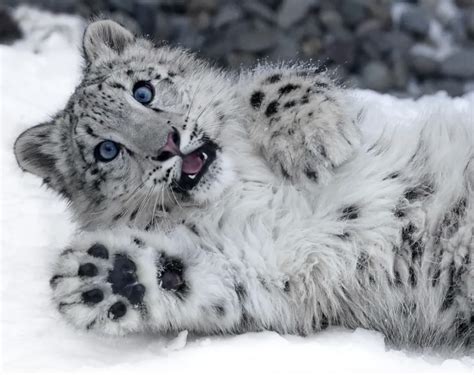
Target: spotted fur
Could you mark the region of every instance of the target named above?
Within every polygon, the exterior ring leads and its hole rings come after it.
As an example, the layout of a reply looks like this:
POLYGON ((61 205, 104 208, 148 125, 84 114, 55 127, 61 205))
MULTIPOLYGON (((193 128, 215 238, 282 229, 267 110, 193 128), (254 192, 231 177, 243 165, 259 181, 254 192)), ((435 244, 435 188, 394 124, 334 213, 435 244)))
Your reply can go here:
POLYGON ((68 199, 80 225, 89 232, 79 235, 59 258, 51 282, 54 300, 62 314, 77 327, 115 334, 149 331, 167 332, 185 329, 202 333, 232 333, 269 329, 284 333, 308 334, 335 325, 379 330, 395 346, 473 351, 474 243, 474 129, 472 109, 450 108, 424 117, 369 144, 358 129, 362 118, 352 111, 348 93, 336 87, 326 75, 308 66, 263 66, 237 76, 217 71, 182 50, 155 46, 107 20, 90 24, 83 41, 87 64, 82 81, 64 109, 50 122, 31 129, 20 136, 14 148, 21 167, 44 178, 46 183, 68 199), (172 188, 181 171, 180 157, 159 160, 159 153, 171 129, 179 130, 183 154, 211 141, 216 144, 216 159, 196 186, 185 194, 172 188), (123 145, 119 158, 107 164, 95 161, 93 150, 99 141, 111 138, 123 145), (132 86, 139 80, 151 81, 158 95, 148 107, 135 102, 131 94, 132 86))

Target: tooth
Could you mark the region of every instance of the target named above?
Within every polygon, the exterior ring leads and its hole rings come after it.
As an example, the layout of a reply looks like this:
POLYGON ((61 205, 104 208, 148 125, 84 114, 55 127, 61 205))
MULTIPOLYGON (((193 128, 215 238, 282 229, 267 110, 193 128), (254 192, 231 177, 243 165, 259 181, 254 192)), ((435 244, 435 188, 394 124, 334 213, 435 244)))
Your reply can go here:
POLYGON ((194 175, 189 175, 187 176, 191 179, 195 179, 196 175, 197 174, 192 174, 194 175))
POLYGON ((202 152, 202 153, 204 160, 207 160, 208 159, 208 155, 204 152, 202 152))

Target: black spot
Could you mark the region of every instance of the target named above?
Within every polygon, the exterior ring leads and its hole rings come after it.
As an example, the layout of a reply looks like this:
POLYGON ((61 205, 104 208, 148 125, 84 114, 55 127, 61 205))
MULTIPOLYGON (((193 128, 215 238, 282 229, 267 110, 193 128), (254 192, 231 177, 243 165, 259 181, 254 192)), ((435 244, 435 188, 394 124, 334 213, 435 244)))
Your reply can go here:
POLYGON ((296 101, 295 100, 291 100, 287 102, 286 102, 283 107, 286 109, 294 107, 296 105, 296 101))
POLYGON ((439 266, 438 266, 435 271, 432 278, 432 287, 435 287, 438 283, 440 278, 441 272, 441 268, 440 270, 439 266))
POLYGON ((395 173, 392 173, 383 179, 383 180, 394 179, 399 177, 399 173, 397 172, 393 172, 395 173))
POLYGON ((250 99, 250 103, 253 108, 258 109, 259 109, 265 97, 265 95, 263 92, 259 91, 253 93, 250 99))
POLYGON ((404 193, 404 196, 410 203, 416 200, 424 199, 433 193, 434 190, 432 186, 428 184, 423 184, 425 185, 421 185, 407 189, 404 193))
POLYGON ((411 286, 414 287, 417 285, 417 276, 414 268, 412 267, 410 267, 409 270, 409 281, 411 286))
POLYGON ((61 275, 55 275, 50 279, 49 283, 51 287, 55 287, 58 281, 59 280, 63 278, 65 276, 61 275))
POLYGON ((122 302, 118 301, 111 306, 108 312, 108 317, 113 320, 116 320, 122 317, 126 314, 127 310, 127 309, 126 305, 122 302))
POLYGON ((357 263, 356 267, 358 271, 362 271, 367 269, 369 264, 369 257, 367 253, 362 251, 357 261, 357 263))
POLYGON ((133 74, 133 70, 132 69, 128 69, 126 72, 127 75, 130 76, 133 74))
POLYGON ((140 239, 136 237, 133 238, 133 243, 134 243, 139 247, 143 247, 144 245, 144 244, 143 240, 140 239))
POLYGON ((446 294, 442 303, 441 310, 443 311, 448 309, 453 305, 456 293, 456 281, 457 281, 455 277, 455 265, 453 261, 450 265, 449 270, 448 282, 449 282, 448 288, 446 294))
POLYGON ((272 84, 280 81, 282 77, 282 75, 280 74, 274 74, 266 79, 266 83, 272 84))
POLYGON ((96 266, 92 263, 81 264, 78 270, 78 275, 82 277, 93 277, 97 275, 98 274, 98 270, 96 266))
POLYGON ((317 171, 309 170, 305 170, 304 172, 307 177, 311 180, 315 182, 318 182, 319 176, 317 171))
POLYGON ((247 291, 243 285, 241 284, 236 284, 234 288, 235 288, 235 291, 240 302, 242 302, 247 296, 247 291))
POLYGON ((284 289, 283 289, 286 293, 290 292, 290 283, 289 281, 285 281, 284 285, 284 289))
POLYGON ((297 85, 289 83, 281 87, 278 92, 279 92, 280 95, 285 95, 301 87, 300 85, 297 85))
POLYGON ((322 314, 320 321, 320 329, 322 330, 326 329, 329 325, 329 321, 328 317, 324 314, 322 314))
POLYGON ((219 317, 221 317, 225 316, 226 312, 224 306, 220 305, 215 305, 211 307, 219 317))
POLYGON ((91 246, 87 252, 90 255, 97 258, 108 259, 108 257, 109 257, 107 248, 104 245, 97 243, 92 246, 91 246))
POLYGON ((406 216, 406 212, 402 209, 401 208, 397 208, 394 212, 394 216, 399 217, 397 218, 402 218, 406 216))
POLYGON ((289 173, 288 172, 282 164, 280 164, 280 167, 281 173, 284 178, 289 179, 290 177, 289 173))
POLYGON ((309 103, 309 99, 308 95, 303 95, 300 101, 300 104, 305 104, 309 103))
POLYGON ((121 218, 122 218, 124 213, 122 213, 124 212, 120 213, 116 215, 112 218, 113 221, 117 221, 121 218))
POLYGON ((135 219, 137 214, 139 210, 138 206, 131 214, 130 216, 130 220, 133 221, 135 219))
POLYGON ((269 103, 265 111, 266 118, 267 117, 269 117, 277 113, 278 112, 279 104, 277 101, 273 101, 269 103))
POLYGON ((87 125, 85 127, 87 134, 91 135, 95 135, 91 127, 87 125))
POLYGON ((359 208, 353 204, 342 209, 342 214, 339 219, 342 220, 353 220, 358 218, 359 216, 359 208))
POLYGON ((336 234, 336 238, 337 237, 343 240, 346 240, 350 238, 350 233, 349 233, 345 231, 344 230, 342 234, 336 234))
POLYGON ((113 88, 116 88, 121 89, 125 91, 126 91, 126 89, 121 83, 117 82, 112 82, 108 84, 113 88))
POLYGON ((96 304, 102 301, 104 297, 103 292, 99 289, 92 289, 92 290, 82 293, 82 300, 87 304, 96 304))

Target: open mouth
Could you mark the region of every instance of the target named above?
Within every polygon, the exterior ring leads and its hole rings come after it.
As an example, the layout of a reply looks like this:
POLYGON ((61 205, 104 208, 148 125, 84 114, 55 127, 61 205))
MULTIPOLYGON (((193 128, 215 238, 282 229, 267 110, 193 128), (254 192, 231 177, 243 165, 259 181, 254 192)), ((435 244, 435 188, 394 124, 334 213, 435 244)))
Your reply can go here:
POLYGON ((188 192, 196 186, 208 170, 210 165, 213 163, 216 158, 217 146, 214 142, 209 141, 189 154, 182 156, 181 175, 179 181, 175 181, 173 184, 173 190, 180 192, 188 192))

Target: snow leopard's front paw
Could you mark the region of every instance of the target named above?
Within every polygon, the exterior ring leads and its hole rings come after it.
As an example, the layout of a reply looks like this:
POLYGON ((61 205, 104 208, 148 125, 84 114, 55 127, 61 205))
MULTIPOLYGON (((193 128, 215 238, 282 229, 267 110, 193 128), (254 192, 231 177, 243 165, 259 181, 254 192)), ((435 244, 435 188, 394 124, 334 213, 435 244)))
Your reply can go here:
POLYGON ((350 158, 356 148, 360 143, 360 134, 353 120, 346 113, 344 91, 336 87, 327 76, 307 70, 300 71, 288 68, 268 70, 256 74, 250 86, 247 100, 251 114, 249 129, 250 136, 270 164, 275 173, 296 182, 309 180, 319 182, 326 180, 335 168, 350 158))
POLYGON ((170 234, 152 233, 126 229, 107 232, 95 232, 84 234, 74 240, 72 245, 59 256, 53 277, 50 282, 53 292, 53 302, 68 321, 78 328, 113 334, 123 334, 149 330, 161 332, 177 331, 187 329, 208 332, 223 331, 240 319, 241 310, 235 286, 228 272, 226 261, 218 251, 203 251, 199 245, 199 238, 189 228, 179 228, 170 234))

